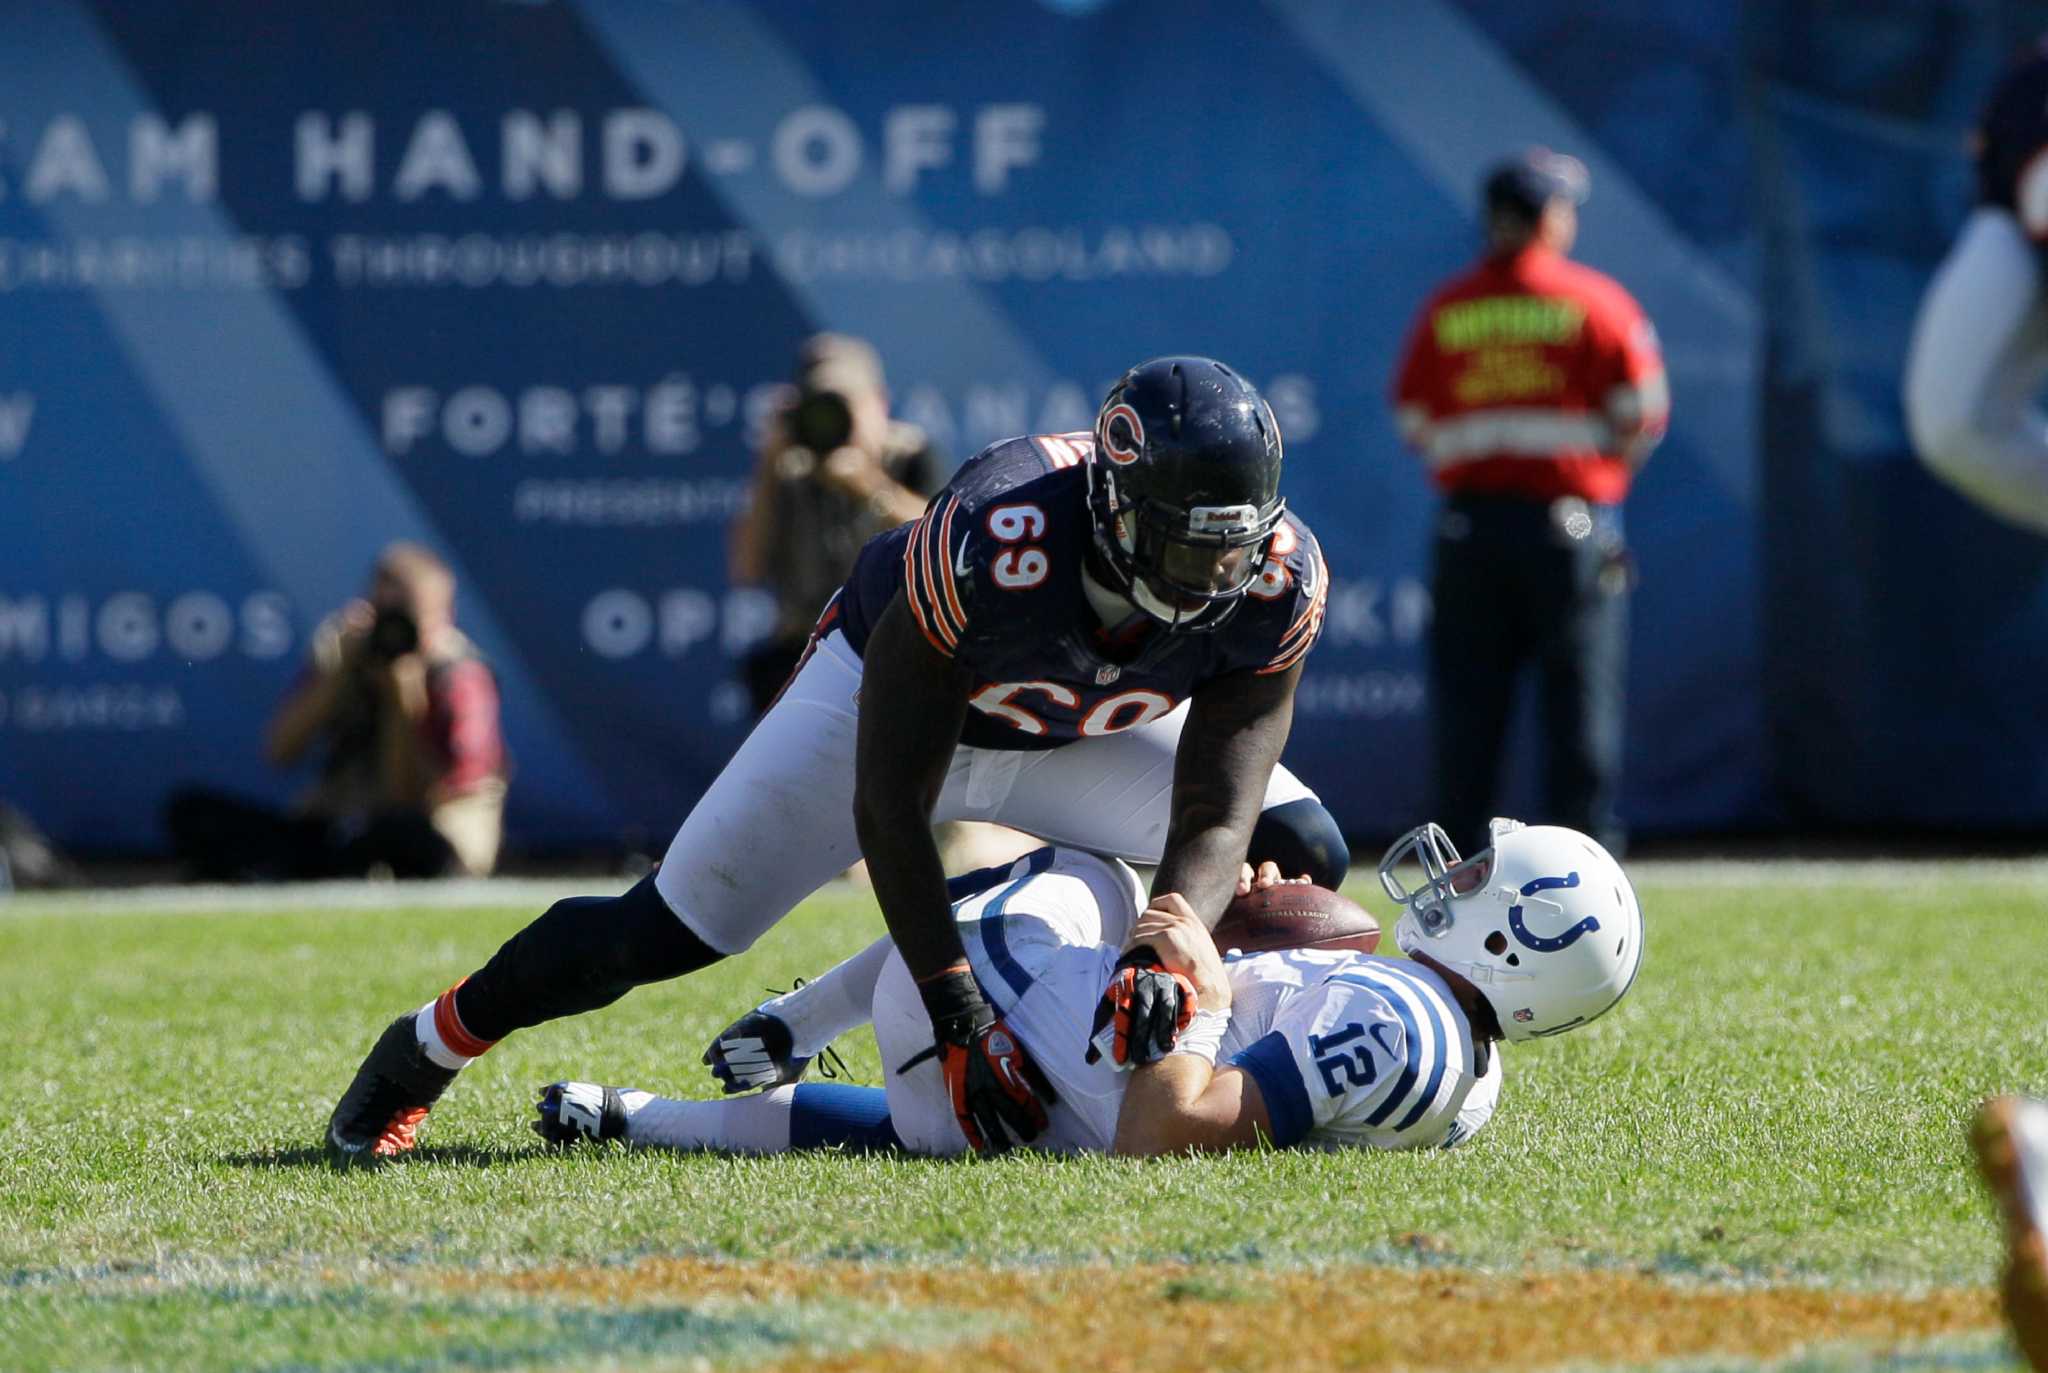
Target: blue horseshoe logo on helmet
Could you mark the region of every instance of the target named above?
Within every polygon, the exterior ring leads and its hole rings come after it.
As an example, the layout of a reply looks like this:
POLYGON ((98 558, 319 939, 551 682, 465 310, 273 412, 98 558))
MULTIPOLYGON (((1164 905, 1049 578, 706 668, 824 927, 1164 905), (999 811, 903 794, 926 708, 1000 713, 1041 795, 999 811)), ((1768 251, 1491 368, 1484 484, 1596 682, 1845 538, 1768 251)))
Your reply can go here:
MULTIPOLYGON (((1590 915, 1555 937, 1534 936, 1523 921, 1523 906, 1516 904, 1509 907, 1508 918, 1509 928, 1519 942, 1535 952, 1558 952, 1568 948, 1589 932, 1597 931, 1600 927, 1598 919, 1590 915)), ((1544 890, 1576 888, 1579 884, 1579 875, 1575 870, 1564 877, 1539 877, 1523 885, 1519 893, 1525 897, 1544 890)))

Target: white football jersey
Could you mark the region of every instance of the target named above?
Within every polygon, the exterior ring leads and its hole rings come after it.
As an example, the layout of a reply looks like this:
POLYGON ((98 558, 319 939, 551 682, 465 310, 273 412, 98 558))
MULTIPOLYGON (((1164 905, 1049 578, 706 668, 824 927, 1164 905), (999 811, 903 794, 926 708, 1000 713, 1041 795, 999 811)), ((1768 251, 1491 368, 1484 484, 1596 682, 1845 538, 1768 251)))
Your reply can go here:
POLYGON ((1468 1138, 1490 1118, 1498 1099, 1501 1071, 1496 1046, 1478 1043, 1460 1006, 1440 976, 1413 961, 1352 953, 1292 949, 1231 958, 1233 1008, 1218 1064, 1243 1069, 1257 1082, 1270 1119, 1275 1145, 1398 1149, 1451 1146, 1468 1138))
MULTIPOLYGON (((1454 1145, 1486 1123, 1497 1100, 1501 1070, 1492 1046, 1475 1046, 1471 1027, 1440 978, 1414 963, 1347 952, 1292 950, 1229 958, 1234 1007, 1217 1066, 1242 1068, 1258 1082, 1279 1146, 1406 1148, 1454 1145)), ((1058 1100, 1035 1147, 1057 1153, 1110 1150, 1130 1074, 1087 1054, 1093 1014, 1145 893, 1125 863, 1049 846, 1019 860, 954 909, 965 949, 978 982, 1056 1089, 1058 1100)), ((930 1019, 899 955, 891 954, 877 985, 873 1020, 897 1135, 915 1152, 948 1155, 966 1148, 931 1047, 930 1019)))

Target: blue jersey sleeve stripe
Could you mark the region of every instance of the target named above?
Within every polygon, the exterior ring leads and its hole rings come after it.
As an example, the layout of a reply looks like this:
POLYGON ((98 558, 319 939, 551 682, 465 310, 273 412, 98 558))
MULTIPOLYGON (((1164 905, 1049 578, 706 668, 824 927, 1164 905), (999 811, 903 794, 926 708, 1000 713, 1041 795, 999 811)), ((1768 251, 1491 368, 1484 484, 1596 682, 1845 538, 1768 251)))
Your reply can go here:
POLYGON ((1395 1011, 1403 1025, 1405 1060, 1389 1092, 1366 1118, 1366 1124, 1377 1127, 1385 1123, 1401 1105, 1405 1104, 1421 1075, 1421 1065, 1427 1046, 1409 999, 1401 990, 1366 973, 1345 973, 1334 976, 1331 980, 1362 986, 1378 993, 1395 1011))
POLYGON ((1434 1049, 1429 1076, 1409 1111, 1393 1128, 1397 1131, 1409 1129, 1423 1117, 1434 1103, 1453 1053, 1464 1053, 1464 1040, 1457 1032, 1455 1018, 1445 1015, 1441 996, 1429 983, 1409 969, 1389 963, 1373 965, 1357 974, 1342 974, 1340 980, 1370 980, 1398 996, 1405 990, 1404 1002, 1420 1004, 1432 1035, 1424 1047, 1434 1049))
POLYGON ((1292 1048, 1282 1034, 1276 1031, 1267 1035, 1232 1058, 1230 1064, 1244 1071, 1257 1083, 1269 1118, 1273 1143, 1280 1147, 1290 1147, 1305 1138, 1313 1123, 1312 1109, 1292 1048))
POLYGON ((1436 1050, 1433 1066, 1421 1093, 1410 1112, 1395 1125, 1397 1131, 1407 1130, 1417 1123, 1434 1104, 1452 1053, 1459 1045, 1458 1039, 1451 1031, 1439 1007, 1439 998, 1425 982, 1405 970, 1389 967, 1376 970, 1409 987, 1416 999, 1420 1001, 1430 1023, 1436 1050))

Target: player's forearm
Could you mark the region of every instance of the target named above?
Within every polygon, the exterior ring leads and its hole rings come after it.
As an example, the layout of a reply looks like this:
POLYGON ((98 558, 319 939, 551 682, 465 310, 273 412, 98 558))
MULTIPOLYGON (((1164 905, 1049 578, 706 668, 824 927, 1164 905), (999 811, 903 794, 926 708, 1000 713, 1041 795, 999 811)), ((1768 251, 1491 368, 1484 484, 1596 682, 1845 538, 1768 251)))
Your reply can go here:
POLYGON ((963 952, 947 898, 942 862, 930 829, 931 816, 959 740, 967 706, 968 674, 943 657, 921 636, 900 596, 882 614, 867 644, 856 753, 854 819, 875 892, 890 932, 914 977, 922 979, 963 959, 963 952))
MULTIPOLYGON (((1212 764, 1190 759, 1185 735, 1181 756, 1177 763, 1172 815, 1160 865, 1153 881, 1154 896, 1177 892, 1186 899, 1204 924, 1213 929, 1233 895, 1273 764, 1258 767, 1258 758, 1233 749, 1212 764)), ((1263 754, 1263 746, 1251 752, 1263 754)))
POLYGON ((1120 1155, 1151 1156, 1191 1148, 1197 1122, 1194 1108, 1214 1076, 1214 1067, 1195 1055, 1169 1055, 1133 1070, 1119 1113, 1112 1152, 1120 1155))
POLYGON ((1181 893, 1205 924, 1213 929, 1235 892, 1240 869, 1247 853, 1255 815, 1235 822, 1205 823, 1193 817, 1184 831, 1178 824, 1169 834, 1165 852, 1153 884, 1154 894, 1181 893))
POLYGON ((1211 682, 1196 693, 1177 753, 1171 818, 1161 864, 1154 881, 1153 893, 1179 892, 1211 929, 1232 896, 1269 783, 1291 727, 1293 697, 1302 667, 1298 662, 1284 672, 1269 675, 1244 673, 1211 682))
POLYGON ((1254 1146, 1271 1128, 1262 1103, 1243 1072, 1233 1069, 1221 1071, 1196 1054, 1176 1053, 1134 1070, 1121 1106, 1112 1153, 1130 1156, 1156 1156, 1194 1151, 1215 1152, 1254 1146))
POLYGON ((914 979, 922 980, 964 960, 964 951, 947 897, 943 866, 930 827, 930 809, 877 797, 856 801, 856 827, 874 891, 891 938, 901 952, 914 979))

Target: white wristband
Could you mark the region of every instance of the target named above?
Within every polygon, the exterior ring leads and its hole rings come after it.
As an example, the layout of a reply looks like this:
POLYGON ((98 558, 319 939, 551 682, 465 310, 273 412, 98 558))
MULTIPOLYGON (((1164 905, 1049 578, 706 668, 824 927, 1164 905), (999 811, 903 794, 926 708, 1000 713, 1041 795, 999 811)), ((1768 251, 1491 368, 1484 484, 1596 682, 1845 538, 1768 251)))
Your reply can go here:
POLYGON ((1228 1009, 1197 1010, 1186 1028, 1181 1031, 1171 1053, 1197 1056, 1213 1066, 1216 1061, 1230 1017, 1228 1009))

